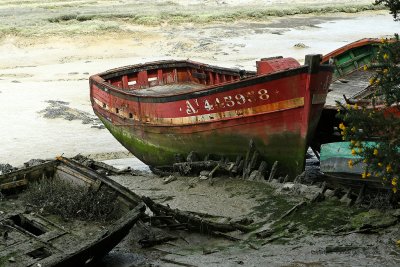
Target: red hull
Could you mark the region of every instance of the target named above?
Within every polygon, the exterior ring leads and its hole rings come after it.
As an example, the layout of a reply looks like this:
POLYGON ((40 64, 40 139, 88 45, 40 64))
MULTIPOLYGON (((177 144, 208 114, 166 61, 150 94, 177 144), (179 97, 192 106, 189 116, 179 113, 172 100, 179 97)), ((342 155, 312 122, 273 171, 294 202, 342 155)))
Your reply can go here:
POLYGON ((91 98, 94 111, 103 121, 106 126, 119 141, 141 160, 150 165, 156 166, 174 163, 174 154, 187 154, 193 150, 202 155, 212 153, 232 157, 245 153, 250 140, 254 141, 262 157, 268 161, 278 160, 286 173, 294 175, 303 170, 304 156, 308 141, 319 119, 331 79, 332 67, 319 65, 319 58, 309 57, 309 66, 294 66, 293 61, 276 60, 287 64, 277 68, 289 67, 288 71, 274 71, 274 64, 268 71, 274 72, 269 74, 259 74, 215 67, 192 62, 182 61, 158 62, 134 66, 113 70, 91 77, 91 98), (188 87, 180 90, 165 90, 165 86, 171 84, 188 87))

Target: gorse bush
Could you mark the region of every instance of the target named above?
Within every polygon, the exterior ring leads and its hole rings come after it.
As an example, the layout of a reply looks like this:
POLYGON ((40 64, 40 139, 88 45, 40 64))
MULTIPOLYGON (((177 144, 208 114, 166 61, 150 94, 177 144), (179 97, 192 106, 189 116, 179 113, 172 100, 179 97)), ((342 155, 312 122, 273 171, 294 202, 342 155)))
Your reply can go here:
POLYGON ((375 56, 375 60, 369 65, 364 66, 365 71, 373 69, 375 74, 369 81, 374 93, 371 97, 369 102, 361 104, 349 104, 345 105, 338 103, 338 112, 337 117, 343 121, 339 126, 343 140, 350 141, 351 154, 360 158, 356 160, 349 160, 348 164, 350 168, 361 162, 365 163, 365 168, 361 178, 366 178, 373 176, 381 178, 383 183, 390 185, 394 194, 399 190, 400 165, 400 55, 400 45, 399 36, 396 34, 394 39, 383 39, 375 56))

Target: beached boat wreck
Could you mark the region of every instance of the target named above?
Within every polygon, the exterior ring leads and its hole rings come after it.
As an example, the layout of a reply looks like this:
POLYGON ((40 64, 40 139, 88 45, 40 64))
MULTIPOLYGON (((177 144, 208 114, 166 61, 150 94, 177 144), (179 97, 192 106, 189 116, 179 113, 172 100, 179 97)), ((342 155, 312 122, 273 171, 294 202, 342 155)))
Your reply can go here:
POLYGON ((101 258, 120 242, 129 232, 132 227, 142 216, 145 208, 144 204, 128 190, 115 182, 76 162, 60 157, 56 160, 51 161, 35 166, 0 175, 0 266, 81 266, 92 263, 101 258), (78 218, 66 218, 55 212, 51 212, 47 210, 55 205, 60 205, 59 209, 67 211, 73 209, 77 210, 76 214, 78 218), (100 215, 103 219, 107 216, 107 220, 98 221, 97 219, 81 220, 80 211, 87 217, 100 215), (64 205, 67 192, 71 192, 71 199, 75 205, 64 205), (97 201, 104 202, 108 202, 109 208, 102 206, 96 208, 97 201), (40 190, 53 190, 51 194, 41 195, 40 190), (39 205, 47 197, 52 200, 43 205, 39 205), (80 207, 82 198, 89 207, 80 207), (81 200, 75 192, 83 192, 81 200), (33 201, 27 201, 29 196, 33 197, 33 201), (93 204, 90 199, 94 200, 93 204))
MULTIPOLYGON (((326 181, 335 186, 342 186, 356 188, 365 190, 368 186, 368 190, 391 190, 390 185, 384 184, 380 178, 373 176, 368 177, 368 179, 361 179, 362 174, 365 170, 366 164, 361 161, 361 157, 357 155, 352 155, 350 146, 350 142, 345 141, 343 142, 337 142, 322 144, 321 146, 320 161, 320 169, 323 174, 320 179, 326 181), (351 169, 348 165, 349 159, 356 163, 351 169)), ((363 145, 375 145, 374 142, 365 141, 363 145)))
POLYGON ((293 58, 269 58, 257 62, 257 72, 217 67, 186 60, 182 61, 169 60, 129 66, 113 69, 90 77, 90 95, 94 112, 120 143, 146 164, 153 166, 172 165, 176 160, 177 155, 187 156, 192 151, 203 157, 209 154, 217 154, 233 159, 247 152, 249 141, 253 141, 261 157, 269 163, 279 161, 280 167, 293 177, 303 170, 307 145, 317 125, 325 100, 333 71, 331 66, 320 64, 321 55, 307 55, 303 67, 293 58))
MULTIPOLYGON (((335 141, 341 141, 340 135, 335 135, 334 128, 338 126, 340 122, 336 117, 337 111, 337 102, 344 104, 351 104, 358 103, 369 108, 373 108, 371 104, 371 99, 376 89, 375 85, 370 85, 370 80, 376 73, 379 68, 371 68, 364 69, 364 66, 370 66, 374 64, 375 58, 382 40, 375 38, 364 38, 341 47, 323 56, 322 62, 331 64, 334 68, 333 78, 319 124, 316 131, 317 133, 314 142, 317 143, 327 143, 335 141)), ((386 108, 388 112, 397 113, 398 111, 393 108, 386 108)), ((375 103, 379 106, 379 100, 375 103)))
POLYGON ((223 155, 230 158, 245 154, 250 140, 253 140, 262 157, 269 162, 277 160, 287 173, 293 175, 302 171, 307 144, 319 119, 331 78, 332 67, 320 65, 320 56, 307 56, 305 65, 301 66, 293 59, 277 58, 267 59, 257 62, 257 72, 251 72, 217 67, 189 61, 165 61, 129 66, 108 71, 90 77, 91 99, 94 111, 114 136, 130 151, 142 161, 152 166, 168 165, 175 162, 177 154, 185 156, 194 151, 202 156, 212 153, 223 155))

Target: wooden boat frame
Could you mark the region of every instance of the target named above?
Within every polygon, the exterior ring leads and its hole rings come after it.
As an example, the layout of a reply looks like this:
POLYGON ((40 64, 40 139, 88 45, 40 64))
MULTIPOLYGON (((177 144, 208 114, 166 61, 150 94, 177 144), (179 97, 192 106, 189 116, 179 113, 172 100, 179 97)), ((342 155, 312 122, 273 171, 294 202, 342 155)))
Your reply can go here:
POLYGON ((306 146, 315 128, 326 97, 332 71, 332 66, 320 65, 321 55, 308 55, 305 66, 296 65, 290 60, 276 58, 272 59, 279 68, 269 73, 260 73, 217 67, 191 61, 163 61, 134 65, 110 70, 90 77, 91 99, 94 112, 120 143, 146 164, 153 166, 170 165, 175 162, 177 154, 185 157, 192 151, 198 153, 201 158, 213 153, 232 159, 245 154, 250 140, 253 140, 262 157, 272 164, 275 160, 279 161, 282 168, 293 177, 301 172, 304 166, 306 146), (167 85, 181 83, 187 88, 176 90, 169 90, 167 85), (186 83, 200 85, 191 87, 186 83))
MULTIPOLYGON (((42 235, 36 236, 22 227, 13 226, 14 229, 41 244, 41 251, 32 247, 26 247, 26 255, 34 255, 36 250, 38 254, 42 253, 51 255, 39 255, 27 257, 27 261, 23 263, 17 262, 8 262, 9 266, 55 266, 59 267, 76 266, 82 266, 100 259, 119 243, 129 232, 133 225, 142 217, 145 206, 138 197, 127 189, 110 179, 72 160, 62 157, 58 157, 57 160, 51 161, 35 166, 0 175, 0 191, 19 190, 27 185, 29 182, 49 177, 56 172, 64 178, 61 179, 71 179, 72 181, 98 188, 105 186, 118 193, 118 201, 125 204, 126 213, 115 221, 111 222, 105 230, 95 235, 88 241, 82 242, 78 244, 73 248, 69 247, 65 252, 60 248, 55 248, 51 243, 52 240, 68 233, 55 233, 53 229, 62 229, 62 227, 52 222, 37 214, 32 218, 27 219, 25 214, 18 214, 31 222, 29 223, 41 229, 48 229, 48 223, 52 229, 42 235)), ((0 225, 7 226, 8 215, 4 213, 0 215, 0 225)), ((6 257, 9 251, 7 249, 0 251, 0 257, 6 257)), ((18 244, 16 244, 15 250, 18 251, 18 244)))

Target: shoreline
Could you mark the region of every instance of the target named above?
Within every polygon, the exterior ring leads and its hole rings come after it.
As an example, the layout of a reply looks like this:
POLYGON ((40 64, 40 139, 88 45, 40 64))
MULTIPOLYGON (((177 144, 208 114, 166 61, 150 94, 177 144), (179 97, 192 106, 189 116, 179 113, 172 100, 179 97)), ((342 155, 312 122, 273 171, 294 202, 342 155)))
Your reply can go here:
MULTIPOLYGON (((355 14, 338 13, 321 16, 310 15, 298 15, 279 17, 262 22, 250 21, 241 21, 233 23, 219 22, 205 24, 187 23, 170 25, 166 23, 160 26, 129 25, 128 32, 114 32, 111 26, 104 35, 97 31, 103 21, 99 20, 78 22, 77 20, 58 23, 47 22, 48 15, 55 16, 62 15, 66 9, 75 10, 80 6, 76 5, 57 9, 39 9, 29 12, 23 4, 8 14, 15 17, 0 17, 0 21, 6 21, 10 24, 18 20, 17 25, 27 25, 34 34, 29 37, 9 35, 0 39, 0 112, 2 119, 0 162, 18 166, 33 158, 52 158, 58 155, 73 156, 80 153, 85 155, 90 154, 120 152, 125 150, 106 129, 91 128, 93 124, 83 124, 82 120, 64 119, 66 117, 46 118, 39 112, 49 107, 49 101, 69 102, 65 107, 69 111, 93 115, 88 92, 88 77, 93 74, 117 67, 165 59, 189 59, 217 66, 254 70, 256 59, 271 56, 283 56, 292 57, 301 62, 306 54, 318 53, 323 54, 358 39, 366 37, 379 37, 393 33, 398 25, 386 11, 366 11, 355 14), (58 26, 51 31, 58 34, 46 35, 47 27, 58 26), (70 29, 80 34, 70 35, 62 29, 70 29), (20 10, 22 16, 15 16, 20 10), (295 44, 305 44, 299 47, 295 44)), ((144 10, 150 10, 159 4, 169 2, 160 0, 153 3, 141 3, 144 10)), ((100 10, 108 10, 111 1, 98 1, 97 6, 100 10)), ((213 3, 224 1, 199 1, 195 3, 208 3, 207 10, 213 9, 213 3)), ((79 11, 84 13, 87 8, 94 8, 93 3, 79 11)), ((116 4, 120 8, 128 1, 123 1, 116 4)), ((8 9, 0 5, 0 14, 8 9)), ((45 2, 40 0, 31 0, 27 3, 45 2)), ((180 8, 183 13, 186 7, 182 4, 180 8)), ((9 25, 3 23, 0 30, 9 25)), ((229 2, 244 3, 238 0, 229 2)), ((283 4, 290 1, 279 1, 283 4)), ((239 9, 243 6, 234 6, 239 9)))
POLYGON ((360 1, 343 0, 329 1, 322 4, 318 1, 253 1, 249 3, 240 0, 226 1, 203 1, 199 0, 192 4, 182 0, 168 1, 159 0, 151 3, 138 1, 100 1, 94 2, 82 1, 72 4, 68 1, 58 1, 54 4, 39 0, 31 0, 17 5, 12 5, 12 2, 0 5, 0 42, 8 37, 27 38, 36 38, 56 36, 61 37, 72 37, 90 35, 98 36, 102 34, 134 34, 138 26, 163 27, 180 26, 188 24, 195 24, 199 26, 222 23, 268 22, 278 19, 297 15, 328 16, 341 16, 358 14, 367 11, 379 11, 384 10, 387 14, 387 9, 379 5, 374 5, 369 1, 364 0, 360 1))

